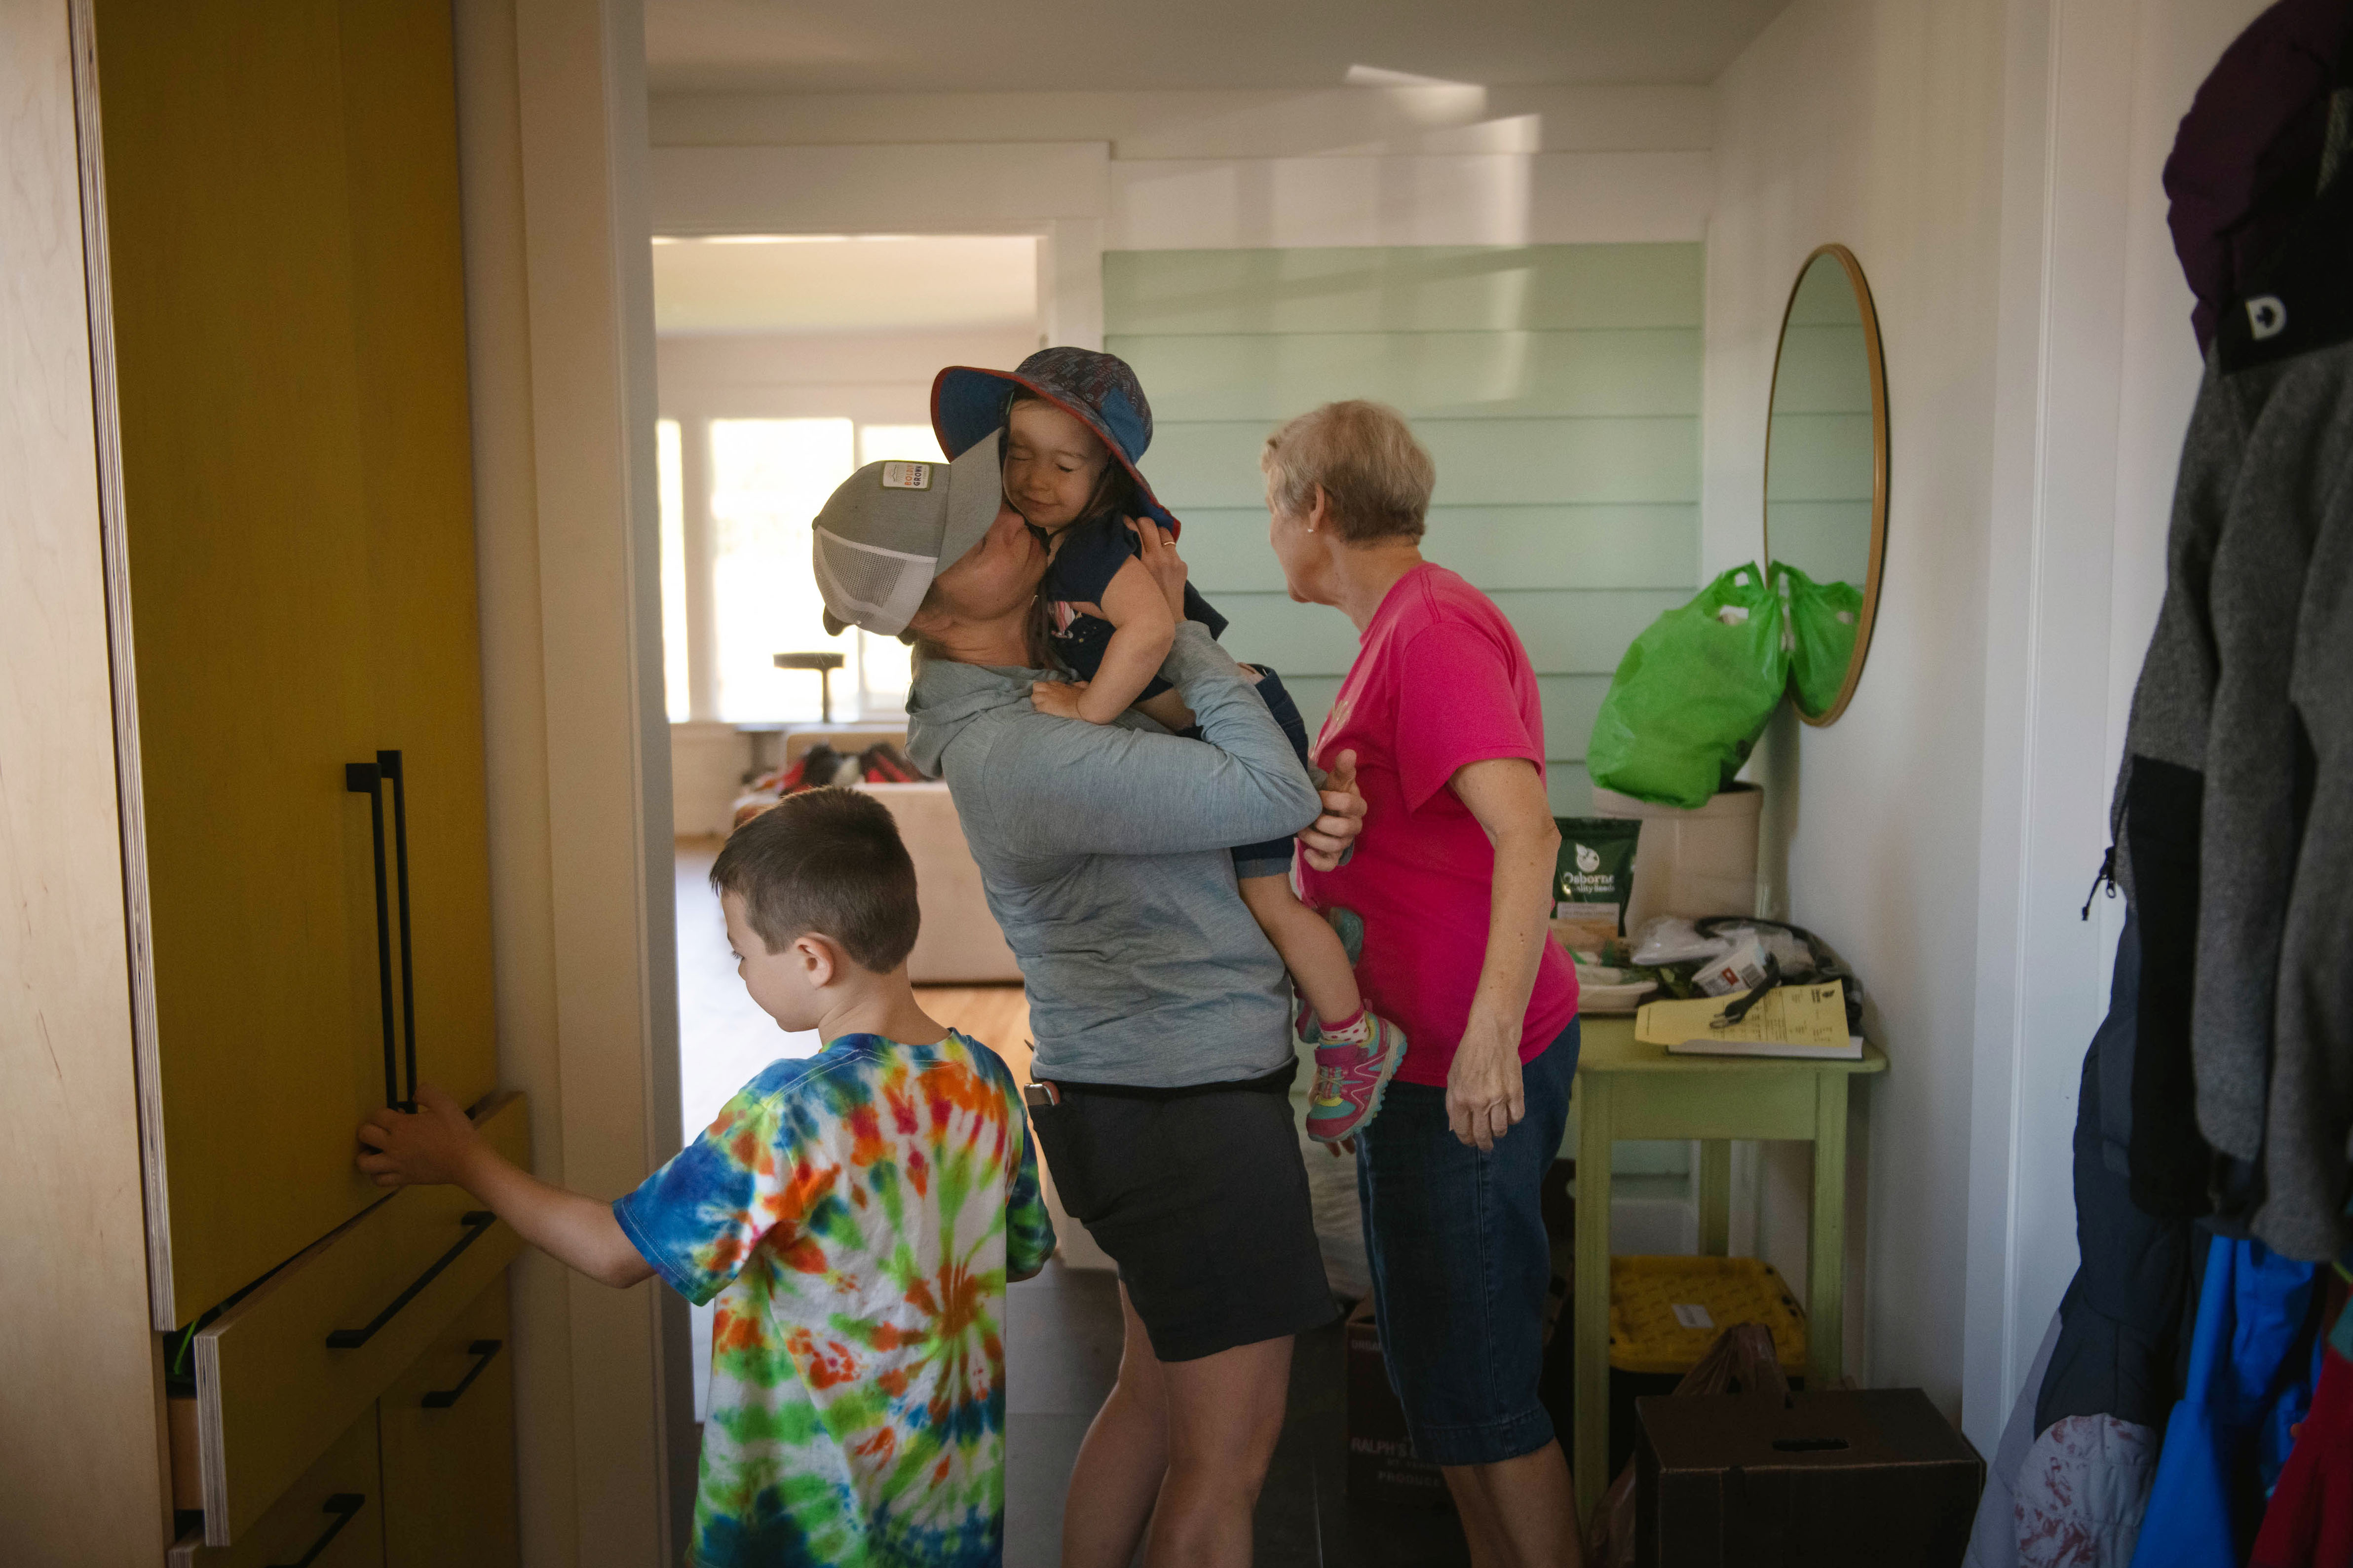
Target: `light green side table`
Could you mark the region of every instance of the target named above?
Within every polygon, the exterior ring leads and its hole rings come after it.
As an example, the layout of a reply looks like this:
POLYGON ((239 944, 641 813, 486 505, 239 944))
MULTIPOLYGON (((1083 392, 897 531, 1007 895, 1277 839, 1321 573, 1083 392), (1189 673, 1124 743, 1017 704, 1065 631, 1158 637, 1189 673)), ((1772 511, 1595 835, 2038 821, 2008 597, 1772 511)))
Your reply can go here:
POLYGON ((1809 1385, 1825 1387, 1841 1373, 1846 1140, 1850 1078, 1886 1070, 1884 1052, 1868 1044, 1860 1061, 1678 1056, 1636 1040, 1631 1017, 1587 1016, 1581 1022, 1581 1047, 1574 1098, 1577 1127, 1574 1303, 1575 1400, 1572 1463, 1580 1518, 1588 1518, 1608 1485, 1609 1230, 1612 1143, 1618 1140, 1700 1140, 1699 1230, 1702 1252, 1724 1255, 1729 1233, 1729 1140, 1810 1140, 1815 1147, 1807 1289, 1809 1385))

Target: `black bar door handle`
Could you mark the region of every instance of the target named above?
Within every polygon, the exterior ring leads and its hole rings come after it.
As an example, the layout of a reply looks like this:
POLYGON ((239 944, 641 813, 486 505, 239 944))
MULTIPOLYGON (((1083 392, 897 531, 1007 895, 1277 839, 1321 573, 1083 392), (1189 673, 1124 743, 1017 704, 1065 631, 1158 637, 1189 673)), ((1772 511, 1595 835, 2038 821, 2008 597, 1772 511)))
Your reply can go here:
POLYGON ((365 1327, 332 1330, 325 1342, 329 1349, 359 1348, 371 1339, 495 1223, 496 1215, 490 1211, 470 1211, 459 1217, 467 1233, 376 1315, 365 1327))
POLYGON ((376 763, 346 763, 346 791, 370 796, 373 833, 376 942, 379 972, 386 1106, 395 1107, 402 1104, 396 1071, 394 992, 392 973, 390 917, 386 881, 386 847, 381 766, 376 763))
POLYGON ((468 1347, 468 1353, 478 1359, 453 1388, 427 1392, 422 1398, 422 1406, 430 1409, 445 1409, 452 1407, 491 1361, 501 1347, 501 1340, 475 1340, 468 1347))
POLYGON ((309 1568, 365 1504, 365 1496, 356 1493, 337 1493, 327 1497, 322 1510, 332 1516, 332 1521, 301 1557, 291 1564, 274 1564, 271 1568, 309 1568))
POLYGON ((405 1058, 406 1095, 399 1109, 414 1110, 417 1084, 417 1074, 411 931, 408 846, 406 812, 405 770, 400 750, 379 750, 376 754, 378 771, 392 784, 397 920, 400 945, 400 1003, 405 1058))

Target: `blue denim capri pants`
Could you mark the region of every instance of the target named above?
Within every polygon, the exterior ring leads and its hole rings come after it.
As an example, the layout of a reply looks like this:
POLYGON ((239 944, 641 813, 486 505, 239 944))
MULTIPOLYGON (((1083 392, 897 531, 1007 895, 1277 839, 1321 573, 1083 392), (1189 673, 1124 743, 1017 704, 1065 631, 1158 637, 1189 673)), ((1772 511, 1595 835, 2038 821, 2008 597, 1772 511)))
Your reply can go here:
POLYGON ((1544 1310, 1550 1282, 1550 1252, 1540 1207, 1540 1186, 1562 1143, 1580 1041, 1575 1019, 1539 1056, 1524 1064, 1525 1117, 1487 1152, 1459 1142, 1449 1129, 1443 1088, 1392 1081, 1379 1114, 1358 1135, 1358 1182, 1383 1353, 1418 1458, 1443 1466, 1489 1465, 1536 1451, 1556 1437, 1553 1424, 1538 1398, 1544 1310))

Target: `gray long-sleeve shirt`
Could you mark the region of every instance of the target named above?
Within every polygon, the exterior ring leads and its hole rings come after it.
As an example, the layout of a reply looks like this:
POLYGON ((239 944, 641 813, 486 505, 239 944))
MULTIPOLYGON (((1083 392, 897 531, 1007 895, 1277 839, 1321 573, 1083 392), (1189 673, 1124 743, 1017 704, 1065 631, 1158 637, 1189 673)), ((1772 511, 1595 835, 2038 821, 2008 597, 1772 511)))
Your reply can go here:
POLYGON ((1162 672, 1194 711, 1208 743, 1173 736, 1133 711, 1108 727, 1038 713, 1029 697, 1032 682, 1057 678, 1040 670, 924 661, 909 697, 909 755, 926 773, 947 781, 989 901, 1029 986, 1038 1077, 1166 1088, 1260 1077, 1293 1060, 1283 964, 1240 899, 1229 848, 1294 833, 1314 820, 1321 803, 1288 741, 1239 668, 1199 625, 1181 622, 1162 672))

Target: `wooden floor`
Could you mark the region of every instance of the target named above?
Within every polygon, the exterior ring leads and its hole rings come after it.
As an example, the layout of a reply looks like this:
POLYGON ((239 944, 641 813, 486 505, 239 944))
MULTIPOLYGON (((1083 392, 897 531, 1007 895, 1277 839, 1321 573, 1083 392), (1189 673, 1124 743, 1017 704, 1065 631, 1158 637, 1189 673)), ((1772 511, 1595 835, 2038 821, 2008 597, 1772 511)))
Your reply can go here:
POLYGON ((1005 1059, 1018 1082, 1028 1081, 1031 1056, 1029 1005, 1025 989, 1018 984, 976 986, 915 986, 914 991, 918 1003, 932 1018, 988 1046, 1005 1059))

